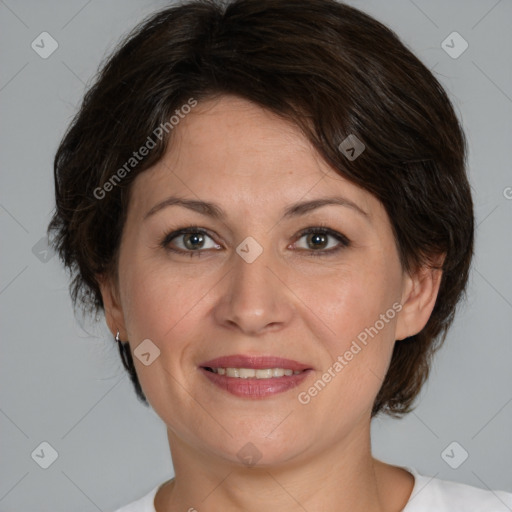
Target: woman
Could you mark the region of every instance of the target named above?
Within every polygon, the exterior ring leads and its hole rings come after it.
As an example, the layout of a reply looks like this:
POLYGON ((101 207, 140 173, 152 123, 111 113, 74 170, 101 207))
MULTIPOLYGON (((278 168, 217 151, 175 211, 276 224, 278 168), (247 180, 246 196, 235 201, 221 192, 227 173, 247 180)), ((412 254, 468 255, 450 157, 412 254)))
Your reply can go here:
POLYGON ((473 252, 473 203, 465 170, 465 138, 448 98, 435 78, 386 27, 359 11, 330 0, 236 0, 223 5, 208 1, 194 1, 157 13, 134 30, 105 65, 60 146, 55 159, 56 213, 48 229, 56 234, 53 242, 65 264, 76 271, 71 290, 74 302, 93 311, 103 311, 140 400, 151 405, 165 423, 176 476, 120 511, 319 510, 360 511, 504 510, 512 505, 512 494, 435 479, 376 459, 371 454, 370 421, 378 414, 402 415, 409 412, 428 375, 432 355, 441 345, 465 290, 473 252))

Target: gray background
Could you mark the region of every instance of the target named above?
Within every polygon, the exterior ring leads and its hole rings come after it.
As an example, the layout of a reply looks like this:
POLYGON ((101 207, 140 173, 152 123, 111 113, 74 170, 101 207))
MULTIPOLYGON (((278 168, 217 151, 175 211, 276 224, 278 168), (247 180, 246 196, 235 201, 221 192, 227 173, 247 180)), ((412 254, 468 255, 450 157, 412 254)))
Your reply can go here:
MULTIPOLYGON (((153 410, 139 404, 119 359, 117 349, 102 319, 97 325, 74 317, 68 293, 68 279, 57 257, 44 253, 44 237, 54 200, 52 160, 57 146, 99 64, 123 34, 149 13, 167 5, 165 1, 149 0, 70 1, 0 0, 1 73, 0 78, 1 159, 0 222, 2 235, 0 281, 2 359, 0 363, 0 426, 1 432, 0 511, 108 511, 139 497, 174 474, 164 426, 153 410), (42 31, 48 31, 60 46, 48 59, 42 59, 30 46, 42 31), (58 452, 58 457, 48 469, 42 469, 30 455, 45 440, 58 452)), ((476 253, 466 303, 462 305, 442 351, 437 355, 430 380, 422 392, 417 409, 403 420, 377 419, 372 423, 374 454, 390 463, 415 467, 422 473, 486 488, 512 490, 512 381, 511 362, 512 275, 511 270, 512 162, 512 64, 511 0, 349 1, 392 27, 438 77, 452 98, 464 124, 470 146, 469 169, 477 216, 476 253), (442 41, 455 30, 470 44, 464 53, 454 60, 441 47, 442 41), (440 455, 454 440, 469 453, 468 459, 455 470, 440 455)), ((454 458, 461 457, 461 448, 454 449, 454 458)))

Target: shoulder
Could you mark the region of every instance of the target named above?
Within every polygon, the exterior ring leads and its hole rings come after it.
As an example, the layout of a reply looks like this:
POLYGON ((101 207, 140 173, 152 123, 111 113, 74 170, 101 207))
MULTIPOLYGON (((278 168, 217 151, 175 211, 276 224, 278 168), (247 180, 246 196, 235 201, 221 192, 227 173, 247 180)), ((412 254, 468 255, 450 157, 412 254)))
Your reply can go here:
POLYGON ((419 474, 415 469, 405 468, 415 476, 415 484, 408 502, 402 512, 430 512, 434 510, 438 512, 465 512, 469 510, 473 512, 510 512, 512 508, 512 493, 498 490, 489 490, 461 483, 423 475, 419 474))
POLYGON ((156 512, 154 504, 154 499, 158 489, 161 484, 155 486, 151 491, 142 497, 122 507, 117 509, 112 512, 156 512))

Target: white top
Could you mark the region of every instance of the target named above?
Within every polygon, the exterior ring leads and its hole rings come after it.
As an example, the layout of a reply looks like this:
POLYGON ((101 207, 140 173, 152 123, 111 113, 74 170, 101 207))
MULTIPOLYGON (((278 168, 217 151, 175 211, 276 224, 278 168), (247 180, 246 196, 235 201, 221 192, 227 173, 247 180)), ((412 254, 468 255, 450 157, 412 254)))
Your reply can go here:
MULTIPOLYGON (((415 483, 410 498, 402 512, 512 512, 512 493, 494 490, 487 490, 461 483, 436 478, 419 474, 414 468, 403 467, 415 476, 415 483)), ((154 501, 155 496, 161 484, 159 484, 143 497, 129 504, 114 511, 115 512, 156 512, 154 501)))

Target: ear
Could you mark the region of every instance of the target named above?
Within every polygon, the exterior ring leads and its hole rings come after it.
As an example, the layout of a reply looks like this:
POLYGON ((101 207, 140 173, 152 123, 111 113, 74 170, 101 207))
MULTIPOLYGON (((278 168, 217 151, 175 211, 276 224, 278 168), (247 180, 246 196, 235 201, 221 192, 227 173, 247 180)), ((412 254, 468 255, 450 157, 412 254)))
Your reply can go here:
POLYGON ((123 313, 119 297, 118 289, 117 285, 110 276, 102 275, 95 275, 101 292, 105 313, 105 318, 108 326, 114 337, 119 329, 121 340, 126 340, 127 334, 123 313))
POLYGON ((424 328, 428 321, 435 305, 441 281, 443 271, 440 269, 444 261, 446 254, 444 253, 435 259, 434 263, 438 268, 434 268, 430 265, 426 265, 420 268, 412 275, 406 274, 405 277, 401 302, 402 308, 397 319, 395 335, 395 340, 401 340, 419 333, 424 328))

